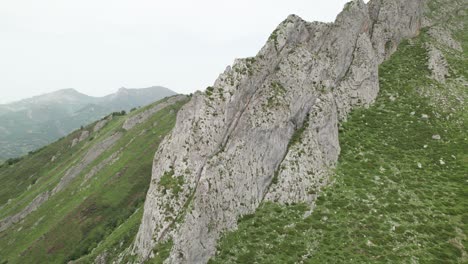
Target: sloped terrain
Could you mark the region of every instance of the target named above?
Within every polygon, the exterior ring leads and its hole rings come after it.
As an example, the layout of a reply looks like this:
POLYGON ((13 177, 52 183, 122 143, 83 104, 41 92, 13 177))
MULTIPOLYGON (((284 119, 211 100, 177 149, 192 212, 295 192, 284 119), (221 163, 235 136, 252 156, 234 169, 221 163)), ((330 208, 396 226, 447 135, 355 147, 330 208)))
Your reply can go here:
POLYGON ((132 225, 119 239, 117 244, 121 250, 131 243, 141 217, 141 209, 150 180, 153 156, 160 142, 173 127, 177 111, 187 100, 187 96, 174 96, 124 115, 116 113, 74 132, 66 137, 25 157, 13 164, 0 167, 0 179, 2 180, 0 218, 0 262, 6 260, 10 263, 62 263, 79 258, 88 254, 105 239, 114 236, 128 225, 132 225))
POLYGON ((115 111, 128 111, 134 108, 147 105, 168 96, 175 95, 176 93, 164 87, 151 87, 142 89, 129 89, 121 88, 118 92, 102 97, 93 97, 82 94, 73 89, 65 89, 12 103, 0 105, 0 161, 18 157, 51 143, 77 129, 115 111))
POLYGON ((442 84, 430 78, 431 73, 428 67, 428 52, 425 45, 436 41, 425 31, 416 39, 405 42, 391 58, 379 68, 381 92, 374 105, 366 109, 356 109, 340 127, 341 154, 332 182, 321 194, 312 213, 307 213, 310 209, 306 204, 284 205, 264 203, 255 214, 243 217, 239 222, 238 230, 227 234, 221 239, 217 254, 210 263, 320 263, 466 263, 468 259, 468 195, 467 176, 468 168, 467 107, 468 92, 466 88, 466 54, 444 47, 444 51, 453 56, 455 66, 450 66, 451 76, 442 84))
POLYGON ((195 93, 192 99, 180 111, 174 129, 161 145, 155 158, 151 185, 148 192, 141 225, 134 246, 134 252, 142 262, 160 254, 158 248, 172 244, 167 263, 206 263, 216 252, 217 243, 223 233, 237 228, 237 222, 243 215, 253 214, 262 203, 269 202, 282 204, 305 203, 312 209, 321 189, 329 183, 330 171, 336 164, 340 150, 338 139, 338 126, 353 108, 370 106, 379 92, 378 66, 394 52, 403 40, 417 36, 422 28, 425 7, 423 1, 375 0, 366 5, 362 0, 349 2, 333 23, 307 22, 292 14, 275 29, 265 45, 255 57, 237 60, 203 93, 195 93), (175 188, 163 188, 169 178, 178 183, 175 188))
POLYGON ((309 23, 294 15, 289 16, 272 34, 257 56, 238 60, 221 75, 212 86, 189 97, 181 96, 171 97, 125 115, 116 113, 71 134, 47 147, 0 168, 0 179, 6 183, 0 188, 0 259, 15 263, 217 263, 468 263, 468 163, 467 60, 466 1, 450 0, 372 0, 367 4, 360 0, 349 2, 334 23, 309 23))
POLYGON ((349 2, 333 24, 307 23, 293 14, 278 26, 256 57, 237 60, 203 93, 196 93, 180 112, 174 129, 161 145, 155 158, 152 180, 145 203, 142 221, 133 249, 139 260, 164 259, 166 263, 207 263, 214 255, 213 263, 234 263, 357 262, 466 261, 466 222, 463 215, 466 210, 466 153, 466 56, 464 52, 466 16, 462 1, 430 1, 372 0, 367 5, 360 1, 349 2), (167 188, 166 184, 170 179, 173 183, 167 188))

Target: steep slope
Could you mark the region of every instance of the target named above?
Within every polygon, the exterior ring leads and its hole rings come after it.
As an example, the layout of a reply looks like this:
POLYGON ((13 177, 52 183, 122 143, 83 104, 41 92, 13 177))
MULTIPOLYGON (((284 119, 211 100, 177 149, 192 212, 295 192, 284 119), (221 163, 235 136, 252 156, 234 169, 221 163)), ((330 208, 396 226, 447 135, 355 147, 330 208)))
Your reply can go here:
POLYGON ((380 94, 372 107, 353 110, 347 121, 340 126, 340 141, 341 151, 336 171, 330 180, 332 184, 324 189, 317 201, 313 212, 309 214, 310 207, 304 203, 284 205, 269 202, 262 204, 255 214, 245 216, 239 220, 237 230, 227 234, 220 240, 216 255, 210 263, 325 263, 466 263, 468 259, 468 202, 467 173, 468 169, 467 108, 467 33, 464 29, 467 20, 466 15, 458 12, 459 2, 433 4, 439 15, 446 7, 446 17, 452 17, 453 26, 438 23, 427 29, 417 38, 403 43, 389 60, 382 64, 379 70, 380 94), (450 76, 446 75, 443 83, 439 82, 430 68, 431 52, 436 47, 449 62, 438 67, 446 66, 450 76), (444 28, 444 35, 453 31, 453 37, 440 39, 438 35, 431 34, 435 26, 444 28), (464 52, 452 48, 444 39, 457 46, 462 42, 464 52))
MULTIPOLYGON (((302 219, 302 215, 311 213, 321 189, 330 182, 330 171, 336 163, 341 149, 338 140, 339 122, 346 120, 348 113, 355 107, 368 107, 374 102, 379 90, 378 66, 392 55, 403 40, 417 36, 423 27, 431 26, 438 19, 423 16, 429 10, 424 1, 373 0, 367 5, 360 1, 349 2, 333 24, 307 23, 296 16, 289 16, 272 34, 269 40, 256 57, 237 60, 203 93, 198 93, 180 110, 174 129, 161 145, 154 160, 152 180, 144 207, 143 219, 133 249, 140 262, 153 257, 160 260, 167 258, 166 263, 205 263, 215 254, 217 242, 223 233, 237 228, 239 217, 253 213, 261 205, 281 211, 282 205, 302 203, 297 214, 280 214, 280 216, 302 219)), ((442 69, 443 52, 434 46, 423 46, 431 51, 429 64, 412 66, 431 68, 434 79, 445 78, 447 74, 442 69)), ((449 3, 459 8, 464 5, 457 1, 449 3)), ((249 250, 245 260, 257 253, 249 250)), ((295 260, 308 254, 300 251, 295 260)), ((314 245, 305 247, 313 254, 314 245)), ((268 247, 279 252, 282 247, 268 247)), ((460 131, 460 126, 453 126, 454 131, 460 131)), ((259 245, 270 246, 266 240, 259 245)), ((381 79, 382 86, 390 85, 381 79)), ((446 18, 454 15, 447 11, 446 18)), ((234 245, 227 243, 222 249, 234 245)), ((456 74, 465 71, 464 66, 456 74)), ((389 99, 395 101, 397 94, 389 99)), ((414 77, 406 73, 405 78, 414 77)), ((456 83, 457 88, 465 84, 456 83)), ((275 223, 273 211, 271 221, 275 223)), ((465 60, 457 57, 456 62, 465 60)), ((418 53, 414 53, 416 63, 418 53)), ((461 172, 458 166, 454 171, 461 172)))
POLYGON ((123 226, 133 223, 133 233, 129 232, 117 244, 124 249, 133 241, 141 216, 141 208, 150 180, 150 175, 154 154, 161 140, 174 127, 177 110, 187 101, 187 96, 179 95, 162 100, 126 115, 116 114, 110 115, 69 135, 46 147, 25 157, 14 164, 0 166, 0 180, 3 184, 0 188, 0 263, 6 259, 9 263, 62 263, 87 255, 102 241, 123 226))
POLYGON ((174 92, 164 87, 152 87, 143 89, 128 89, 122 88, 114 94, 102 97, 93 97, 82 94, 73 89, 66 89, 4 105, 0 105, 0 161, 20 156, 52 142, 68 134, 81 126, 95 121, 112 112, 125 110, 127 111, 135 107, 143 106, 168 96, 174 95, 174 92))

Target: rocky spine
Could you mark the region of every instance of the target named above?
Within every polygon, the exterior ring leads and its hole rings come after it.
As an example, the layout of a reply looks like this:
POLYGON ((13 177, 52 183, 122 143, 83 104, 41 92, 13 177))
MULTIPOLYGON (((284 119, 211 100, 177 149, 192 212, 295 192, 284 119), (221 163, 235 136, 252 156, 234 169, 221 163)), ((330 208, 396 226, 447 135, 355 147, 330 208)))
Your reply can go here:
POLYGON ((401 41, 417 35, 423 20, 424 2, 420 0, 371 0, 368 5, 361 1, 351 1, 333 23, 309 23, 291 14, 271 35, 266 44, 255 57, 237 60, 203 93, 197 92, 178 114, 176 127, 160 146, 154 160, 151 185, 146 198, 143 219, 133 249, 141 261, 153 256, 153 249, 160 243, 172 240, 173 244, 167 263, 206 263, 215 252, 217 240, 223 232, 234 229, 240 216, 252 213, 265 200, 283 203, 308 202, 312 208, 319 189, 328 182, 328 171, 336 163, 340 149, 338 141, 338 122, 344 120, 352 107, 370 105, 379 93, 378 65, 394 52, 401 41))

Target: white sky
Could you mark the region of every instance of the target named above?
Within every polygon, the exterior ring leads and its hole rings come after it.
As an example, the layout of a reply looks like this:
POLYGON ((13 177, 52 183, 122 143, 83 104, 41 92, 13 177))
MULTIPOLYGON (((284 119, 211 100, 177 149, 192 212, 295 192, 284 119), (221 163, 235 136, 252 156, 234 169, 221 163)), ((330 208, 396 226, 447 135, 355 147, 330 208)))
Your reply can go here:
POLYGON ((0 104, 64 88, 72 88, 89 95, 100 96, 114 92, 120 87, 139 88, 161 85, 180 93, 189 93, 212 84, 220 73, 237 58, 255 55, 278 24, 293 12, 308 21, 332 22, 348 0, 238 0, 232 1, 212 0, 56 0, 0 0, 0 104))

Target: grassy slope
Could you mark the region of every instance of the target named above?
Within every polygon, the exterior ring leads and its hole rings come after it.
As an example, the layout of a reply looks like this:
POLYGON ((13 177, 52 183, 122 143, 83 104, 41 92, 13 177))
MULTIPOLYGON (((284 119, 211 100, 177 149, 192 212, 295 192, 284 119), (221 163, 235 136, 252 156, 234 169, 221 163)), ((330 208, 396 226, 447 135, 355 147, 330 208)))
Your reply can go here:
MULTIPOLYGON (((468 100, 466 87, 452 79, 444 86, 428 78, 427 57, 424 42, 433 41, 423 32, 417 39, 402 44, 392 58, 380 67, 380 80, 381 92, 375 104, 368 109, 355 109, 340 130, 340 142, 342 149, 333 184, 324 190, 311 216, 303 217, 308 207, 302 204, 286 206, 269 203, 263 204, 254 215, 246 216, 240 220, 238 230, 227 234, 220 241, 217 255, 209 263, 294 263, 302 260, 306 263, 408 263, 414 261, 422 263, 455 263, 468 261, 468 194, 467 177, 468 165, 467 112, 465 106, 453 98, 454 93, 468 100), (443 96, 443 102, 450 107, 442 107, 439 101, 434 101, 421 95, 422 91, 443 96), (432 140, 434 134, 439 134, 443 140, 432 140), (430 115, 428 120, 421 118, 423 114, 430 115)), ((452 78, 463 76, 466 80, 467 59, 466 48, 467 32, 460 32, 455 35, 463 42, 465 53, 461 54, 452 50, 444 50, 451 65, 452 78)))
POLYGON ((58 168, 57 164, 65 163, 71 156, 72 152, 67 151, 73 138, 79 137, 80 129, 63 138, 51 144, 45 148, 39 149, 36 153, 32 153, 21 158, 21 162, 8 166, 5 164, 0 167, 0 180, 2 183, 2 188, 0 188, 0 204, 2 205, 8 201, 9 199, 17 197, 27 189, 29 185, 35 184, 40 177, 49 173, 52 169, 56 169, 58 168), (58 153, 64 153, 64 155, 59 156, 54 164, 50 163, 53 156, 58 153))
MULTIPOLYGON (((63 173, 46 174, 51 171, 63 171, 72 164, 71 160, 78 160, 93 143, 117 131, 125 133, 114 147, 104 153, 81 173, 67 188, 53 197, 20 223, 0 234, 0 261, 7 258, 10 263, 62 263, 67 260, 76 259, 87 254, 106 237, 114 233, 127 223, 139 222, 142 213, 135 212, 143 203, 150 179, 153 156, 161 140, 173 127, 177 110, 184 104, 181 102, 166 108, 153 115, 149 120, 129 131, 124 132, 120 128, 126 117, 116 117, 93 139, 71 150, 67 148, 72 137, 57 142, 37 153, 10 167, 33 170, 41 167, 41 161, 48 161, 56 149, 54 144, 61 145, 61 160, 56 162, 56 166, 44 166, 45 173, 38 173, 45 179, 41 179, 30 190, 24 193, 24 189, 9 193, 0 188, 10 197, 20 195, 11 203, 27 204, 36 193, 53 188, 63 173), (95 165, 123 147, 122 154, 117 162, 104 168, 89 181, 82 185, 84 175, 95 165), (30 163, 27 159, 37 159, 36 163, 30 163)), ((7 214, 18 211, 22 206, 8 206, 1 209, 0 214, 7 214)), ((128 244, 134 238, 126 233, 119 237, 119 243, 128 244)), ((18 177, 17 182, 27 181, 18 177)), ((130 115, 146 110, 141 109, 130 115)), ((12 173, 12 168, 6 168, 12 173)))

